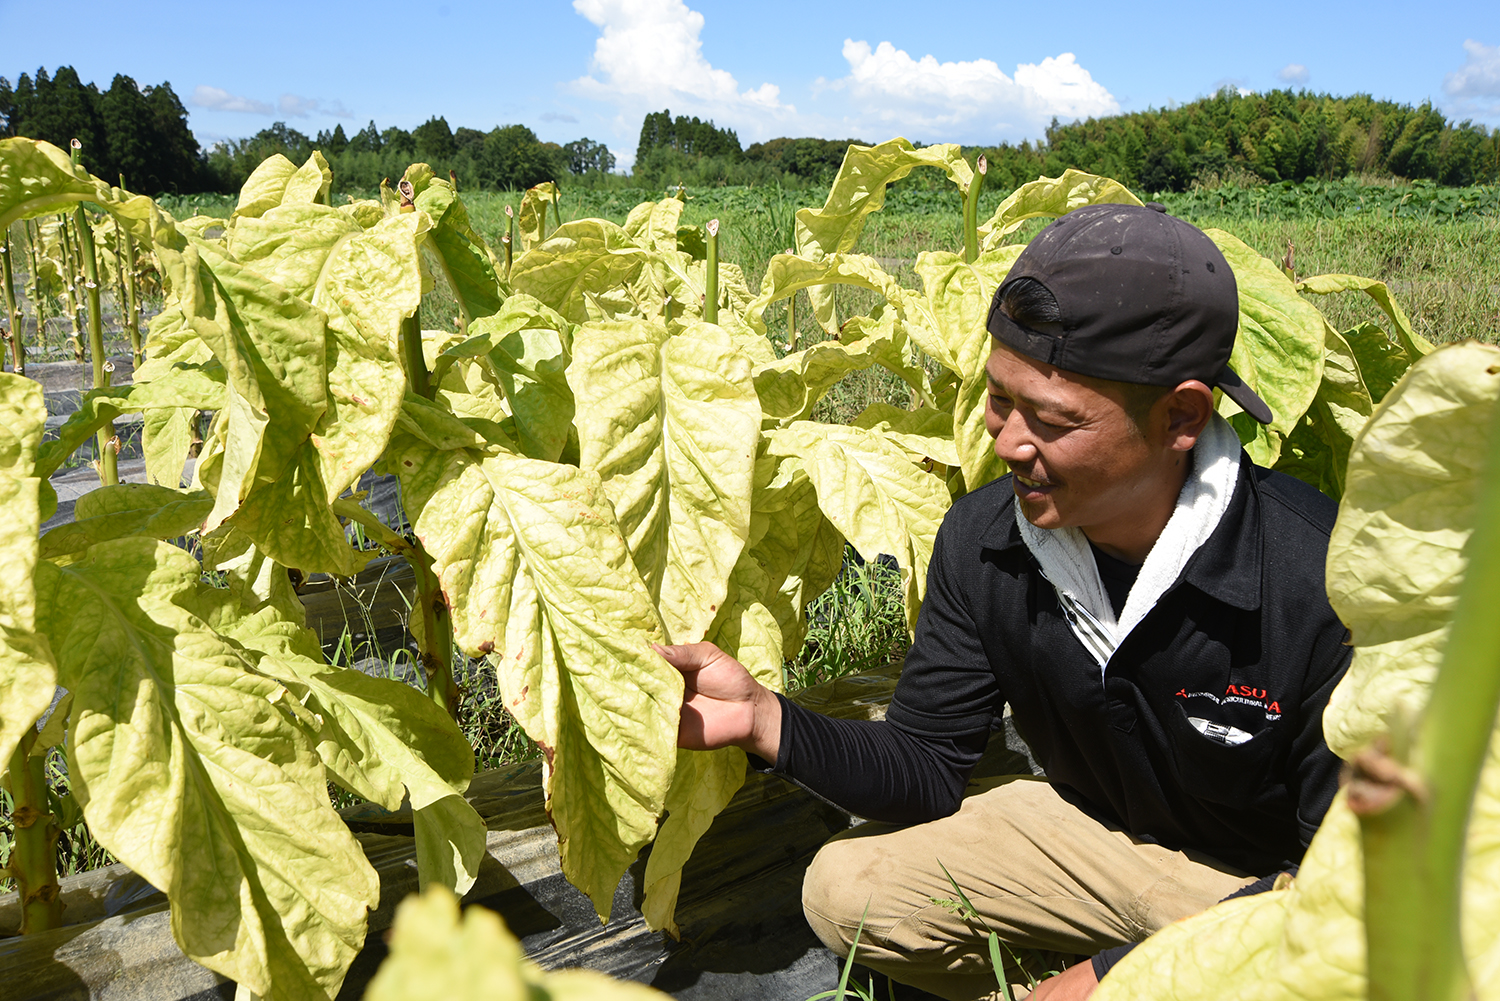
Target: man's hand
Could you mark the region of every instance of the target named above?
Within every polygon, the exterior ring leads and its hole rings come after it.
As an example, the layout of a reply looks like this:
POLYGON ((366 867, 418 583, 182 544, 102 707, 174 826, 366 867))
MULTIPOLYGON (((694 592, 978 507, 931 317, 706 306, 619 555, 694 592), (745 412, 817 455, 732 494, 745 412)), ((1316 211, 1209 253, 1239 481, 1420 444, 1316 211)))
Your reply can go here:
POLYGON ((653 645, 654 649, 684 676, 685 689, 677 746, 698 751, 736 745, 772 763, 778 758, 781 719, 781 706, 774 693, 756 681, 744 666, 708 641, 693 644, 670 646, 653 645))
POLYGON ((1095 976, 1092 961, 1086 960, 1071 967, 1054 977, 1041 981, 1034 992, 1029 995, 1028 1001, 1083 1001, 1092 995, 1099 982, 1095 976))

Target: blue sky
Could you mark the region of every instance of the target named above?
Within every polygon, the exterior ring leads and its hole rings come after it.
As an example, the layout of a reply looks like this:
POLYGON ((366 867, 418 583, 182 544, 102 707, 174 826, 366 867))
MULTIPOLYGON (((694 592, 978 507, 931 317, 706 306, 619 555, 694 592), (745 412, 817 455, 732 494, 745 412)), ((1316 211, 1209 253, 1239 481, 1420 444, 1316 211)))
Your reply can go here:
POLYGON ((1287 85, 1340 94, 1359 92, 1413 104, 1429 99, 1450 115, 1500 127, 1500 2, 1172 5, 947 1, 943 3, 674 0, 590 0, 486 3, 294 2, 271 0, 236 5, 161 0, 135 8, 149 16, 120 16, 118 5, 79 0, 63 8, 30 0, 0 0, 0 76, 69 64, 103 88, 118 71, 145 85, 169 81, 183 100, 200 142, 246 136, 279 120, 309 134, 341 123, 350 134, 368 122, 411 128, 435 114, 476 129, 523 122, 547 140, 564 142, 585 136, 606 143, 628 165, 645 112, 667 108, 735 128, 744 144, 781 135, 981 143, 1037 137, 1054 114, 1063 120, 1188 102, 1227 84, 1257 92, 1287 85))

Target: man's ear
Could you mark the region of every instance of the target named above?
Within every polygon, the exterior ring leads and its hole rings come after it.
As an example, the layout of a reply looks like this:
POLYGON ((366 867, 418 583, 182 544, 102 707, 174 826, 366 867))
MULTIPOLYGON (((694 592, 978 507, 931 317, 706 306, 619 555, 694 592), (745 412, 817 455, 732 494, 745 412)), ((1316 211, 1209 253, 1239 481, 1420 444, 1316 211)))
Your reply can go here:
POLYGON ((1188 451, 1192 449, 1208 424, 1214 411, 1213 393, 1211 388, 1199 380, 1188 380, 1179 384, 1157 402, 1158 426, 1165 429, 1165 443, 1171 450, 1188 451))

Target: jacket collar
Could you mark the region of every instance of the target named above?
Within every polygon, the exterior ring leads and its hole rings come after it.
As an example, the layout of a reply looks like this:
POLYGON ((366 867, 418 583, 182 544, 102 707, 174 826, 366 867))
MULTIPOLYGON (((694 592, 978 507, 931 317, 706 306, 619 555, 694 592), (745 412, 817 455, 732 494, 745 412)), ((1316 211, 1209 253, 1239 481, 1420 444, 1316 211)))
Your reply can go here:
MULTIPOLYGON (((1229 606, 1248 611, 1259 608, 1261 601, 1262 552, 1261 501, 1257 478, 1260 471, 1242 451, 1239 475, 1234 495, 1218 526, 1188 562, 1178 580, 1229 606)), ((994 517, 981 534, 980 547, 998 552, 1025 547, 1016 522, 1017 515, 1010 475, 1006 474, 986 488, 1002 492, 994 517)))

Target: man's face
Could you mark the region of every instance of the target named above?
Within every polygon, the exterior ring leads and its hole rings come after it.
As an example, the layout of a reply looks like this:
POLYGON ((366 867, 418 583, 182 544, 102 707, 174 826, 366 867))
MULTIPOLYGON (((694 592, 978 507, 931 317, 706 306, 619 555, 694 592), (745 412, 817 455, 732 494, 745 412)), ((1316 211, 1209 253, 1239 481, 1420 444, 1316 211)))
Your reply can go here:
POLYGON ((1141 434, 1116 391, 1105 382, 1055 368, 995 343, 987 364, 989 397, 985 420, 997 454, 1012 469, 1015 494, 1026 519, 1040 528, 1079 527, 1095 541, 1153 511, 1162 487, 1164 448, 1141 434))

